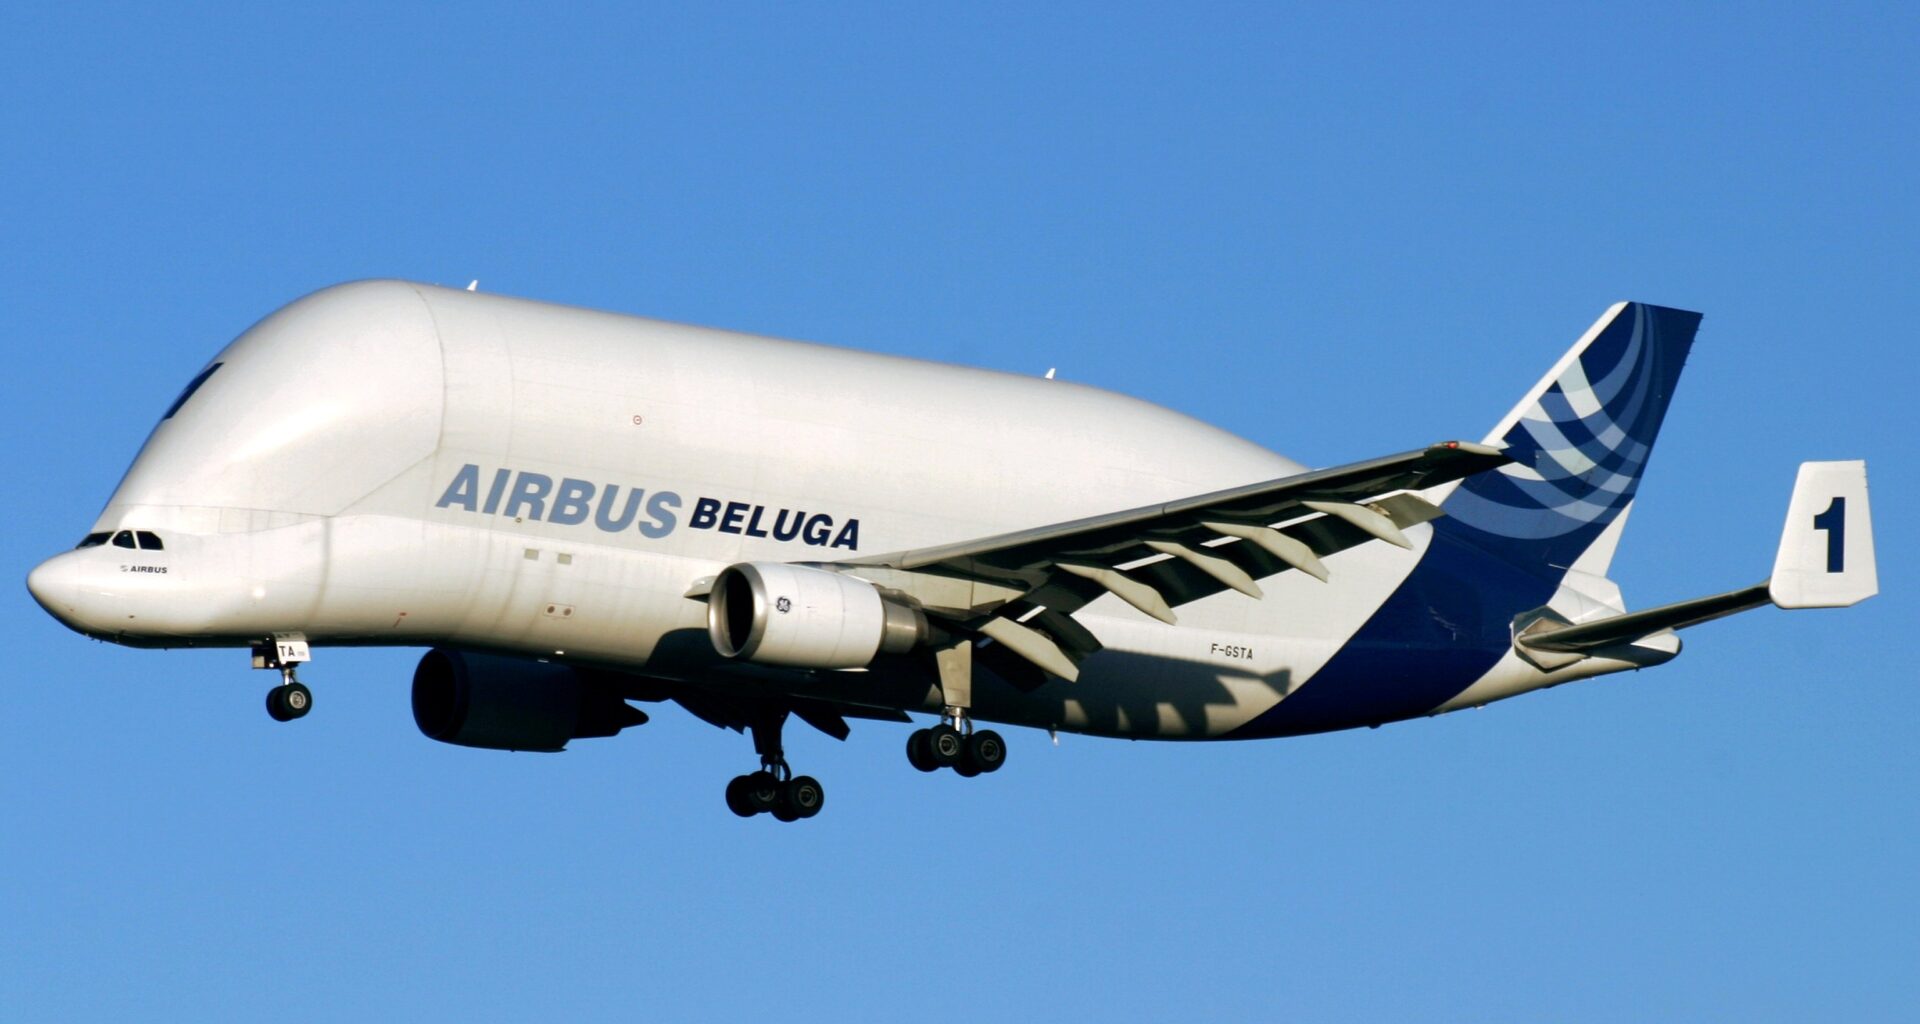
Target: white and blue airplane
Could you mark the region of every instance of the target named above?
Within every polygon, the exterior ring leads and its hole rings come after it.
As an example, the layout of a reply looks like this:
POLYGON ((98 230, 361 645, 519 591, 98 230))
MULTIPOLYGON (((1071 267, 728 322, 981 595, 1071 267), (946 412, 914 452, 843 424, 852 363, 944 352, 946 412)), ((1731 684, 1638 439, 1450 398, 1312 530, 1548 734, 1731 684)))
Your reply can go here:
POLYGON ((304 717, 313 698, 295 672, 322 645, 427 646, 413 677, 413 714, 429 738, 475 747, 553 752, 648 720, 631 702, 673 701, 705 721, 752 734, 760 766, 727 785, 727 805, 741 816, 812 817, 824 803, 820 783, 789 769, 780 735, 790 717, 844 739, 850 718, 909 723, 911 711, 939 716, 906 744, 913 767, 973 775, 1002 767, 1006 744, 980 721, 1141 740, 1287 737, 1432 715, 1674 658, 1680 628, 1768 603, 1787 608, 1848 606, 1878 591, 1864 463, 1804 463, 1770 578, 1743 590, 1631 612, 1607 572, 1700 315, 1636 302, 1612 306, 1483 441, 1442 443, 1349 465, 1314 470, 1197 420, 1132 398, 1076 384, 745 335, 393 280, 328 287, 270 314, 215 356, 173 401, 80 546, 33 568, 27 586, 50 614, 81 634, 138 648, 239 647, 283 679, 266 698, 275 720, 304 717))

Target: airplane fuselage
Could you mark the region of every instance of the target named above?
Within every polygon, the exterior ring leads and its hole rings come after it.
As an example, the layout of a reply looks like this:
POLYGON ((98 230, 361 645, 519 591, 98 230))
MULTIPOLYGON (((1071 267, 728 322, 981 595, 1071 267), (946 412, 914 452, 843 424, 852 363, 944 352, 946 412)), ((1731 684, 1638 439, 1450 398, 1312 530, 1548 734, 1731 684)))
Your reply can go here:
MULTIPOLYGON (((102 543, 62 555, 36 572, 36 594, 75 630, 135 647, 243 646, 292 632, 316 645, 446 646, 540 658, 688 683, 918 711, 940 710, 940 688, 924 668, 891 658, 859 671, 758 670, 721 659, 708 639, 703 582, 735 562, 815 562, 956 542, 1298 474, 1301 464, 1162 407, 1082 385, 712 330, 401 282, 375 281, 328 288, 274 313, 233 342, 154 432, 90 532, 146 531, 165 543, 160 551, 102 543)), ((1597 657, 1549 672, 1514 655, 1512 616, 1549 603, 1574 610, 1618 597, 1596 576, 1583 594, 1479 551, 1439 522, 1409 528, 1410 550, 1373 543, 1329 556, 1337 587, 1295 571, 1263 581, 1263 600, 1226 592, 1193 602, 1168 626, 1107 595, 1077 614, 1103 645, 1071 683, 1056 678, 1029 692, 984 673, 973 698, 978 719, 1109 735, 1166 738, 1281 735, 1389 721, 1469 705, 1635 664, 1597 657), (1281 701, 1324 672, 1342 677, 1319 697, 1281 701)), ((889 588, 967 586, 871 571, 861 574, 889 588)))

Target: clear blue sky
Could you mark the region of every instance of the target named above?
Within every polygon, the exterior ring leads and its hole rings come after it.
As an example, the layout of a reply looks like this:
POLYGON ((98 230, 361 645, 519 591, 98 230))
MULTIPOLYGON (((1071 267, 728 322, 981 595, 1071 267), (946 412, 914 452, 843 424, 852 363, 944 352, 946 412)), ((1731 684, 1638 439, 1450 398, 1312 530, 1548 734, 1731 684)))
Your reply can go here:
POLYGON ((552 756, 465 751, 419 737, 407 710, 414 651, 319 652, 314 717, 276 726, 242 652, 141 652, 84 641, 41 613, 17 582, 0 592, 0 1018, 11 1020, 717 1019, 848 1020, 1910 1020, 1920 1002, 1920 816, 1916 806, 1913 402, 1920 20, 1909 5, 1741 5, 1689 14, 1619 3, 1541 13, 1469 4, 1285 13, 1260 5, 1190 9, 726 5, 710 10, 461 3, 435 9, 10 5, 0 16, 0 291, 11 520, 0 541, 12 578, 79 537, 175 390, 227 339, 282 302, 341 279, 392 275, 1039 374, 1048 369, 1197 414, 1315 465, 1483 433, 1609 302, 1632 297, 1707 313, 1614 573, 1643 606, 1750 583, 1765 575, 1800 458, 1869 458, 1885 595, 1848 612, 1760 612, 1693 630, 1678 662, 1443 718, 1300 740, 1185 746, 1013 733, 1007 770, 972 781, 911 771, 899 727, 860 724, 845 744, 796 728, 789 748, 829 789, 827 813, 793 828, 727 814, 720 787, 752 762, 749 743, 664 706, 649 726, 552 756))

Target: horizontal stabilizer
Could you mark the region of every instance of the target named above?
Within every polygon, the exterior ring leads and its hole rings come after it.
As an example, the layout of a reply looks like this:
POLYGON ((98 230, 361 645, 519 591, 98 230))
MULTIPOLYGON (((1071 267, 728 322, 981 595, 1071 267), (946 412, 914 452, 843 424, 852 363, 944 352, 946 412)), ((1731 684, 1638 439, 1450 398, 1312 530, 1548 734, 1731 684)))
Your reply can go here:
POLYGON ((1519 643, 1533 650, 1580 653, 1639 640, 1655 632, 1682 628, 1765 605, 1769 600, 1767 586, 1762 584, 1727 593, 1685 601, 1579 624, 1520 634, 1519 643))
POLYGON ((1547 608, 1517 619, 1515 641, 1524 653, 1585 654, 1616 645, 1636 642, 1658 632, 1683 628, 1772 603, 1783 608, 1838 607, 1852 604, 1878 593, 1864 461, 1806 462, 1800 467, 1772 578, 1752 587, 1571 625, 1547 608))

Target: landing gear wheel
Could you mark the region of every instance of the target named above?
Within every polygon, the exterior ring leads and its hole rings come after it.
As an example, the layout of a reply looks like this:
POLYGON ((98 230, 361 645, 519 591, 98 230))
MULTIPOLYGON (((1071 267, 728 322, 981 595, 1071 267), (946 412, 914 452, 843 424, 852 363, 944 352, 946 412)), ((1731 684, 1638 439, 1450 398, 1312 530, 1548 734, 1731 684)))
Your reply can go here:
POLYGON ((729 809, 738 816, 748 818, 755 816, 759 811, 751 802, 749 796, 749 777, 744 775, 733 778, 726 787, 726 802, 729 809))
POLYGON ((784 785, 781 804, 793 813, 796 818, 809 818, 819 813, 824 801, 824 790, 816 780, 807 776, 797 776, 784 785))
POLYGON ((926 729, 917 729, 909 735, 907 745, 907 757, 912 766, 922 772, 930 773, 936 771, 941 766, 934 760, 930 747, 930 731, 926 729))
POLYGON ((266 695, 266 710, 274 720, 284 722, 304 717, 312 708, 312 696, 310 690, 302 684, 295 682, 271 688, 266 695))
POLYGON ((946 767, 956 765, 963 757, 965 750, 965 737, 950 725, 942 724, 929 729, 928 746, 931 759, 937 766, 946 767))
POLYGON ((744 784, 742 790, 745 805, 751 808, 753 813, 772 812, 778 816, 782 786, 770 771, 760 770, 743 777, 744 784))
POLYGON ((1005 763, 1006 753, 1005 743, 999 734, 991 730, 981 730, 967 737, 964 763, 976 769, 978 773, 990 773, 996 771, 1005 763))
POLYGON ((311 710, 313 698, 309 689, 298 681, 283 685, 280 689, 283 691, 282 702, 291 718, 302 718, 311 710))

